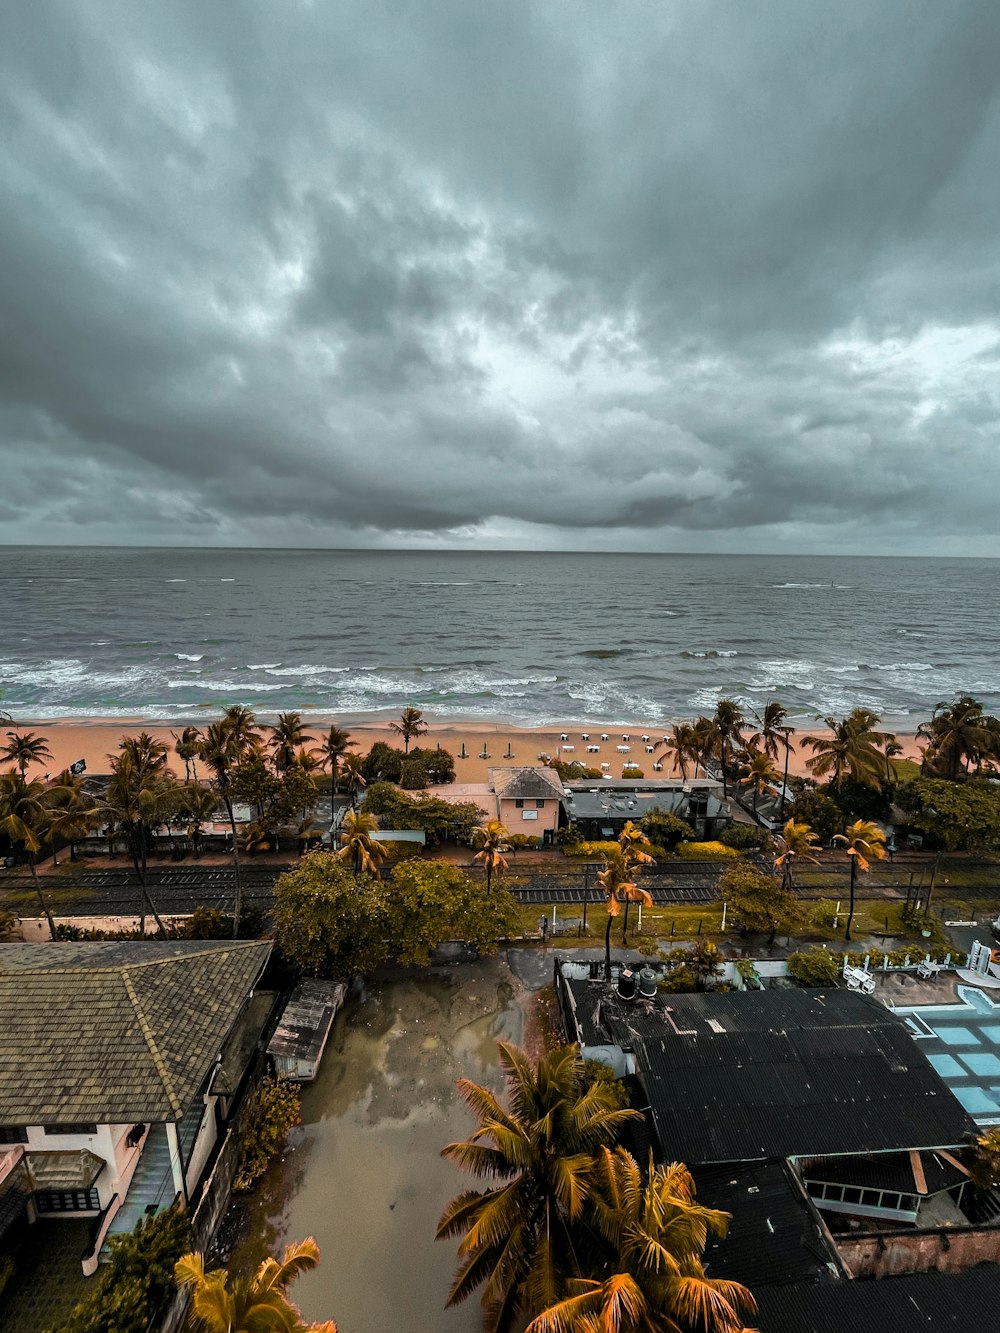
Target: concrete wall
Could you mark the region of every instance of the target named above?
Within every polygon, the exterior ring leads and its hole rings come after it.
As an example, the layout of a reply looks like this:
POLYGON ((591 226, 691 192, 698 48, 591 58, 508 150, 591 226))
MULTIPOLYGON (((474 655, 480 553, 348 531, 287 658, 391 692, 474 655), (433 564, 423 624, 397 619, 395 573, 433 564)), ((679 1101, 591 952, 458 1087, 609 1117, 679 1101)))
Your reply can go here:
POLYGON ((515 799, 502 797, 499 801, 501 821, 510 833, 541 837, 544 831, 558 829, 561 803, 556 797, 544 799, 542 808, 538 808, 535 799, 526 798, 523 803, 523 808, 518 808, 515 799))
POLYGON ((929 1271, 962 1271, 984 1261, 1000 1264, 1000 1230, 983 1230, 975 1228, 940 1228, 932 1231, 891 1233, 837 1238, 837 1247, 855 1278, 874 1278, 929 1271))

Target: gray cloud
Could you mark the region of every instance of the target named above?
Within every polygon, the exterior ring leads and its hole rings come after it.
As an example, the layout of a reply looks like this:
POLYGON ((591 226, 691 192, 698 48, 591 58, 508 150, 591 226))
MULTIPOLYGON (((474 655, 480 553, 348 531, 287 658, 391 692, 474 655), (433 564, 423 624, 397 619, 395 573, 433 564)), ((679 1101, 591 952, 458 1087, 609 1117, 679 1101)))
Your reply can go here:
POLYGON ((848 0, 834 8, 793 0, 757 7, 678 0, 599 7, 520 0, 492 8, 445 0, 414 7, 245 3, 236 11, 179 0, 155 7, 45 0, 0 17, 0 540, 328 544, 465 543, 1000 553, 994 505, 1000 493, 1000 250, 994 225, 1000 209, 1000 11, 993 1, 848 0))

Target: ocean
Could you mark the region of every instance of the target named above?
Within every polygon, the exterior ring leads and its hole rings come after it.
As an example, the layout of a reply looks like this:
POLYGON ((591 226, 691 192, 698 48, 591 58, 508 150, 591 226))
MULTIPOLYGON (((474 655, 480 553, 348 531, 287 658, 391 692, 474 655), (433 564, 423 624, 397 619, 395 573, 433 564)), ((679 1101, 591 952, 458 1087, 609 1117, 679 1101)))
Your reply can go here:
POLYGON ((557 722, 656 723, 711 710, 722 695, 757 709, 776 697, 800 720, 868 705, 901 729, 926 717, 937 703, 967 691, 1000 709, 1000 563, 986 560, 534 553, 46 548, 0 548, 0 706, 20 719, 143 715, 158 720, 196 719, 238 700, 265 715, 291 709, 356 718, 417 706, 432 720, 471 719, 533 726, 557 722))

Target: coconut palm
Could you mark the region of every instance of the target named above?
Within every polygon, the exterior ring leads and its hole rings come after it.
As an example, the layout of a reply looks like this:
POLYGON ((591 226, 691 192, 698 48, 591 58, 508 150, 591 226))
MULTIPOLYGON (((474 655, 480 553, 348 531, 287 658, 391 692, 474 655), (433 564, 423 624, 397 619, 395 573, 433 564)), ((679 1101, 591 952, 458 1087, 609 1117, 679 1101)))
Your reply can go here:
POLYGON ((49 788, 48 801, 51 811, 48 831, 52 839, 53 865, 57 865, 56 839, 64 839, 70 842, 70 859, 75 860, 75 841, 84 837, 96 827, 98 820, 91 800, 87 797, 82 778, 67 769, 58 775, 49 788))
MULTIPOLYGON (((621 848, 626 865, 630 870, 633 866, 645 864, 654 864, 654 857, 642 849, 650 845, 650 840, 641 829, 629 819, 618 836, 618 843, 621 848)), ((627 947, 627 934, 630 902, 638 900, 626 894, 624 901, 625 909, 623 917, 622 944, 627 947)))
POLYGON ((490 1182, 486 1189, 464 1191, 447 1206, 438 1224, 438 1238, 461 1236, 459 1269, 448 1294, 448 1307, 462 1302, 481 1286, 491 1333, 507 1333, 565 1296, 567 1281, 577 1275, 579 1233, 586 1213, 594 1167, 594 1153, 614 1142, 627 1121, 638 1117, 635 1111, 617 1109, 610 1084, 589 1082, 578 1047, 568 1046, 546 1053, 535 1066, 517 1047, 500 1042, 500 1063, 508 1085, 507 1110, 490 1090, 463 1078, 456 1084, 478 1123, 468 1140, 445 1146, 442 1155, 463 1169, 490 1182))
POLYGON ((699 738, 692 724, 680 722, 673 725, 669 734, 654 744, 654 751, 662 750, 670 760, 672 770, 678 772, 683 781, 688 778, 688 763, 693 760, 697 766, 699 751, 699 738))
POLYGON ((714 720, 701 714, 691 726, 692 734, 692 756, 695 762, 694 776, 697 777, 699 765, 707 771, 706 762, 716 753, 717 743, 717 735, 714 720))
POLYGON ((814 853, 820 849, 820 845, 811 827, 805 823, 796 823, 793 818, 785 824, 781 836, 782 851, 775 861, 775 868, 782 868, 782 887, 790 892, 793 888, 793 864, 796 859, 803 859, 818 865, 818 860, 814 853))
POLYGON ((342 767, 342 775, 349 794, 352 808, 356 809, 360 792, 364 789, 367 784, 364 768, 365 761, 363 757, 355 753, 348 753, 343 756, 342 767))
POLYGON ((724 797, 728 795, 727 782, 727 772, 735 750, 744 746, 743 732, 746 722, 741 708, 735 701, 728 699, 720 699, 711 720, 714 734, 716 750, 719 759, 723 783, 724 797))
POLYGON ((178 812, 186 827, 186 831, 196 857, 200 852, 203 825, 213 820, 217 805, 217 797, 214 791, 207 787, 192 782, 185 785, 182 804, 178 812))
POLYGON ((222 721, 233 736, 235 745, 241 758, 254 751, 261 750, 263 742, 258 729, 254 712, 244 705, 237 704, 226 707, 223 713, 222 721))
POLYGON ((27 769, 31 764, 40 764, 52 759, 53 755, 47 744, 47 738, 36 733, 13 730, 7 732, 8 744, 0 750, 0 759, 8 759, 15 763, 23 779, 26 775, 27 769))
POLYGON ((295 763, 297 754, 305 745, 313 742, 315 738, 307 733, 299 712, 279 713, 276 725, 266 728, 270 735, 267 747, 271 750, 272 762, 275 772, 279 775, 286 773, 295 763))
POLYGON ((312 1237, 287 1247, 280 1262, 269 1256, 249 1279, 234 1279, 230 1285, 226 1269, 205 1271, 203 1254, 195 1252, 186 1254, 177 1261, 174 1271, 177 1286, 192 1288, 191 1312, 199 1329, 206 1333, 338 1333, 332 1320, 317 1324, 305 1324, 300 1312, 287 1295, 288 1286, 301 1274, 315 1268, 319 1261, 319 1248, 312 1237))
POLYGON ((15 847, 20 844, 28 855, 34 889, 49 926, 51 939, 56 939, 55 923, 42 891, 37 870, 36 858, 44 837, 50 826, 52 815, 51 804, 58 790, 54 784, 47 784, 38 779, 29 780, 18 770, 13 769, 0 776, 0 832, 6 835, 15 847))
POLYGON ((762 750, 747 749, 739 770, 739 778, 742 784, 751 785, 754 820, 758 818, 758 800, 760 795, 777 794, 775 783, 780 782, 780 775, 771 756, 762 750))
POLYGON ((571 1294, 530 1322, 526 1333, 697 1333, 746 1333, 744 1316, 757 1309, 750 1291, 737 1282, 706 1277, 702 1257, 709 1235, 725 1236, 730 1215, 697 1204, 694 1182, 687 1167, 677 1163, 655 1165, 651 1154, 645 1171, 626 1150, 603 1148, 598 1155, 589 1211, 611 1273, 601 1278, 578 1278, 569 1283, 571 1294))
POLYGON ((849 908, 844 939, 851 941, 851 928, 855 905, 856 878, 858 871, 867 872, 870 868, 870 860, 883 860, 886 856, 886 836, 878 825, 870 821, 859 820, 847 827, 845 834, 835 836, 833 841, 844 846, 850 861, 850 893, 849 908))
POLYGON ((331 821, 335 816, 336 795, 339 763, 356 744, 347 731, 336 725, 331 725, 327 734, 321 739, 319 747, 320 765, 323 769, 329 768, 331 775, 331 821))
POLYGON ((483 865, 486 871, 487 891, 491 890, 494 874, 498 879, 508 867, 508 862, 502 853, 508 849, 507 842, 510 835, 508 830, 499 819, 488 820, 484 827, 476 829, 473 834, 473 845, 479 849, 473 859, 483 865))
POLYGON ((233 938, 238 936, 242 907, 242 878, 239 854, 239 845, 233 799, 233 781, 234 771, 242 758, 256 748, 246 718, 248 710, 242 710, 238 715, 230 716, 233 710, 228 710, 222 720, 209 725, 199 743, 198 756, 209 772, 211 784, 225 808, 230 826, 235 884, 233 938))
POLYGON ((894 775, 892 761, 905 753, 903 745, 893 738, 885 742, 883 749, 885 759, 886 785, 892 784, 894 775))
POLYGON ((605 980, 611 982, 611 930, 613 918, 619 914, 621 902, 636 902, 652 907, 652 899, 649 893, 639 888, 631 879, 631 866, 621 846, 616 845, 608 849, 603 870, 596 875, 596 882, 605 894, 607 917, 605 936, 605 980))
POLYGON ((423 720, 422 710, 412 707, 405 707, 402 712, 399 722, 389 722, 389 728, 403 737, 404 747, 404 753, 408 754, 409 744, 412 739, 417 738, 426 733, 429 728, 423 720))
POLYGON ((748 747, 761 749, 777 763, 779 748, 784 750, 783 774, 780 801, 779 819, 783 819, 784 815, 790 756, 790 752, 796 748, 790 740, 794 729, 787 724, 787 711, 779 701, 769 701, 762 714, 754 713, 760 729, 748 738, 748 747))
POLYGON ((346 813, 339 836, 342 848, 336 854, 339 859, 351 860, 355 875, 363 873, 378 876, 378 869, 386 855, 384 845, 374 836, 379 828, 377 817, 369 813, 352 810, 346 813))
POLYGON ((877 730, 880 717, 869 708, 859 707, 843 718, 828 716, 821 719, 829 730, 830 735, 802 737, 803 743, 813 749, 813 756, 806 761, 806 768, 816 777, 828 777, 837 788, 841 787, 845 778, 866 786, 879 787, 884 766, 882 747, 895 739, 892 733, 877 730))
POLYGON ((197 780, 196 761, 198 756, 200 742, 202 738, 201 731, 196 726, 186 726, 179 737, 176 733, 170 732, 175 742, 174 750, 178 757, 185 763, 185 780, 190 783, 197 780))
POLYGON ((972 762, 980 764, 985 756, 996 757, 996 720, 986 715, 982 703, 970 696, 961 696, 953 704, 938 703, 929 722, 921 724, 917 731, 917 736, 927 740, 928 744, 924 752, 924 769, 955 781, 972 762))

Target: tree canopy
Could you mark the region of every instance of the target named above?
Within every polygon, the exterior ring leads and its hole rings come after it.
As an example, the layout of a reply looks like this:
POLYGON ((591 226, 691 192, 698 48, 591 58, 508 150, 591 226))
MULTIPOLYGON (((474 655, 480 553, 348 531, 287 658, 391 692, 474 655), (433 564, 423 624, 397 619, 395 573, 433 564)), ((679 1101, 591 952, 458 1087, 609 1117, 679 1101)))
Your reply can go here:
POLYGON ((948 851, 994 851, 1000 848, 1000 788, 988 781, 971 779, 963 783, 957 783, 941 778, 919 777, 899 788, 896 801, 907 814, 910 825, 928 836, 938 845, 948 851))

